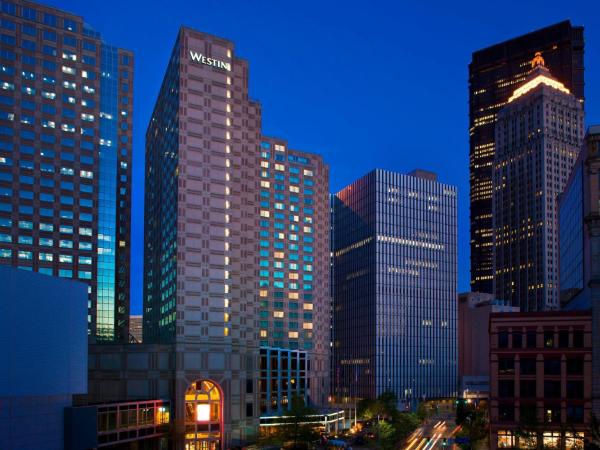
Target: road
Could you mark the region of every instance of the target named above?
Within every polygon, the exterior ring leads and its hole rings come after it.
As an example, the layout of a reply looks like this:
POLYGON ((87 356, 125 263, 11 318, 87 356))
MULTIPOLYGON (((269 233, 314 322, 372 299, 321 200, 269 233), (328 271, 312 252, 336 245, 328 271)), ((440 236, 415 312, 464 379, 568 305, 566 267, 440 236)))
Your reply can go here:
POLYGON ((421 450, 444 449, 450 450, 456 447, 452 445, 443 446, 444 438, 449 438, 454 437, 461 427, 455 426, 453 418, 438 418, 431 420, 419 428, 410 436, 405 445, 404 450, 421 450))

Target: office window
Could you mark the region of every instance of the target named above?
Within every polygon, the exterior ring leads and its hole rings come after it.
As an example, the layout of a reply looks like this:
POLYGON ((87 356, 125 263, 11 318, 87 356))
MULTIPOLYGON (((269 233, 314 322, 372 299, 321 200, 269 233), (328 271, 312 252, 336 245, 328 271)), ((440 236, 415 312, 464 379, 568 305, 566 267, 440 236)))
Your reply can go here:
POLYGON ((526 335, 526 347, 529 348, 536 348, 537 343, 536 342, 537 334, 535 330, 527 330, 526 335))
POLYGON ((584 346, 584 330, 574 330, 573 333, 573 347, 576 348, 583 348, 584 346))
POLYGON ((544 374, 547 375, 560 375, 561 373, 561 360, 557 358, 550 358, 544 360, 544 374))
POLYGON ((498 362, 499 364, 499 374, 510 374, 514 373, 514 358, 510 357, 511 358, 500 358, 498 362))
POLYGON ((535 375, 536 373, 536 362, 535 358, 521 358, 520 363, 520 374, 523 375, 535 375))

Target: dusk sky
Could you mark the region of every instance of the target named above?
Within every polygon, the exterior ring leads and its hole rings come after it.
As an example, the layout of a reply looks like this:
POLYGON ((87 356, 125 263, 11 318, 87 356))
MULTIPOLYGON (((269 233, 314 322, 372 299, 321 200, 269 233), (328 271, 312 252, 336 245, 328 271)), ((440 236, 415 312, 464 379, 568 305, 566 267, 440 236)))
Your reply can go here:
POLYGON ((453 2, 355 1, 333 2, 306 0, 298 2, 248 0, 164 1, 121 1, 83 2, 79 0, 48 0, 48 4, 82 16, 108 43, 133 50, 135 54, 132 243, 131 308, 133 314, 142 314, 144 151, 145 132, 179 26, 184 25, 232 40, 236 45, 236 55, 250 61, 250 95, 261 102, 264 134, 287 139, 291 148, 322 154, 331 169, 331 191, 335 192, 374 167, 403 172, 419 167, 437 172, 440 181, 459 186, 459 291, 469 291, 469 214, 468 65, 473 51, 566 19, 585 27, 586 125, 600 123, 600 2, 592 0, 570 2, 558 1, 473 1, 453 2))

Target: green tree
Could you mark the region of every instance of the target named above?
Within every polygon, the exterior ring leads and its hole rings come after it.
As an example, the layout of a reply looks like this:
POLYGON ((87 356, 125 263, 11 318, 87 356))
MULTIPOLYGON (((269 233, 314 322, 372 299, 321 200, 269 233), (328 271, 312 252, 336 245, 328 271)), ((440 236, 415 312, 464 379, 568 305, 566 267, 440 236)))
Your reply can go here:
POLYGON ((465 444, 460 444, 460 447, 464 449, 472 449, 476 448, 477 444, 487 438, 488 434, 488 424, 485 411, 485 408, 479 407, 481 408, 469 408, 462 423, 462 429, 457 435, 457 437, 466 437, 469 439, 469 443, 465 444))
POLYGON ((420 402, 417 407, 417 409, 416 413, 420 421, 423 421, 429 418, 432 414, 432 410, 430 406, 427 402, 420 402))
POLYGON ((397 431, 393 425, 394 424, 384 421, 379 421, 375 426, 375 432, 377 441, 377 446, 382 450, 390 450, 395 448, 397 440, 397 431))
POLYGON ((314 409, 305 404, 304 398, 294 395, 291 400, 291 405, 290 409, 284 412, 283 416, 286 423, 282 428, 282 437, 285 442, 292 441, 291 449, 301 449, 306 448, 306 444, 318 439, 319 435, 314 424, 308 423, 315 417, 309 417, 317 413, 314 409))

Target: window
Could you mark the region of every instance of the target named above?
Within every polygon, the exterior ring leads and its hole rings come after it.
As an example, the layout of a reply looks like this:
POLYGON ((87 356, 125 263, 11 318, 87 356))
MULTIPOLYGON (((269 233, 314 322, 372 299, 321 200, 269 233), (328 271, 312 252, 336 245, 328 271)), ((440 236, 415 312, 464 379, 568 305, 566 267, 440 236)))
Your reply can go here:
POLYGON ((522 358, 520 361, 520 374, 523 375, 535 375, 536 373, 536 360, 533 358, 522 358))
POLYGON ((560 398, 561 394, 561 382, 557 380, 544 380, 544 396, 547 398, 560 398))
POLYGON ((567 405, 567 423, 582 423, 584 418, 584 411, 583 406, 579 405, 567 405))
POLYGON ((567 398, 574 399, 582 399, 584 396, 584 385, 582 380, 568 380, 566 385, 567 391, 567 398))
POLYGON ((53 26, 53 27, 57 26, 57 18, 55 15, 48 13, 44 13, 44 24, 46 25, 53 26))
POLYGON ((63 26, 64 24, 64 29, 68 31, 77 32, 78 26, 77 28, 77 24, 75 21, 67 19, 64 19, 63 26))
POLYGON ((584 330, 574 330, 573 333, 573 347, 576 348, 583 348, 584 346, 584 330))
POLYGON ((29 20, 34 21, 36 20, 37 11, 35 9, 23 6, 22 9, 22 17, 29 20))
POLYGON ((504 405, 505 404, 500 404, 498 408, 499 421, 503 422, 512 421, 514 420, 514 407, 512 404, 504 405))
POLYGON ((544 347, 547 348, 554 348, 554 330, 545 330, 544 333, 544 347))
POLYGON ((534 380, 521 380, 520 383, 520 394, 521 398, 534 398, 537 396, 536 391, 536 381, 534 380))
POLYGON ((500 380, 498 383, 498 393, 499 397, 514 397, 514 380, 500 380))
POLYGON ((514 372, 514 359, 512 358, 500 358, 499 361, 499 374, 513 374, 514 372))
POLYGON ((553 359, 546 359, 544 362, 544 374, 547 375, 561 375, 561 360, 556 358, 551 358, 553 359))
POLYGON ((536 337, 537 335, 535 330, 527 330, 526 335, 526 347, 529 348, 535 348, 536 346, 536 337))
POLYGON ((567 361, 567 375, 583 375, 584 371, 584 360, 581 358, 569 358, 567 361))
MULTIPOLYGON (((544 408, 544 422, 549 423, 559 423, 560 421, 560 406, 558 405, 545 405, 544 408)), ((549 447, 545 447, 543 448, 547 448, 549 447)))
POLYGON ((559 333, 558 344, 560 348, 567 348, 569 345, 569 331, 567 330, 559 330, 559 333))

